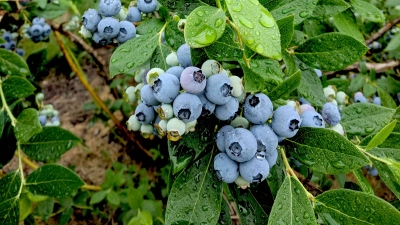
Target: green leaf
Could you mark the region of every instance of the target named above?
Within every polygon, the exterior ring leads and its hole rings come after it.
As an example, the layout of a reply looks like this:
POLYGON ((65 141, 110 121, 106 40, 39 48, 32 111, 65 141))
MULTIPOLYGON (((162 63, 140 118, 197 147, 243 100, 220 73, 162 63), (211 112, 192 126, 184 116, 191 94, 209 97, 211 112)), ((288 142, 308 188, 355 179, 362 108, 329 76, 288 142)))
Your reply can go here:
POLYGON ((132 187, 129 187, 127 193, 128 199, 128 203, 131 209, 137 211, 137 209, 139 209, 143 201, 143 196, 141 192, 137 189, 132 187))
POLYGON ((360 16, 373 22, 379 23, 383 23, 385 21, 385 17, 382 12, 378 8, 371 4, 365 1, 361 0, 350 0, 351 6, 352 4, 352 9, 354 12, 359 14, 360 16))
POLYGON ((366 53, 368 49, 365 45, 352 37, 348 35, 334 32, 330 33, 326 33, 309 39, 298 47, 295 51, 295 54, 298 58, 309 66, 323 70, 339 70, 344 68, 352 64, 357 61, 360 57, 366 53))
POLYGON ((47 0, 35 0, 32 2, 36 2, 39 8, 44 9, 45 9, 47 4, 47 0))
POLYGON ((301 183, 296 179, 292 177, 288 176, 285 180, 278 192, 277 196, 274 202, 271 212, 271 216, 268 222, 268 225, 281 224, 317 224, 313 209, 307 195, 307 193, 301 183))
POLYGON ((269 11, 265 8, 256 0, 252 1, 242 0, 230 0, 226 2, 229 12, 233 18, 233 21, 240 32, 239 34, 245 44, 252 50, 257 53, 266 57, 281 60, 282 58, 280 36, 278 26, 274 18, 269 11))
POLYGON ((68 207, 66 210, 61 213, 60 219, 59 221, 59 225, 67 225, 67 224, 71 218, 74 210, 73 209, 72 207, 68 207))
POLYGON ((150 60, 150 68, 159 68, 164 70, 165 71, 170 67, 166 62, 166 58, 171 52, 170 48, 167 45, 159 43, 152 56, 150 60))
POLYGON ((38 113, 35 109, 31 108, 30 108, 23 110, 18 116, 16 125, 14 128, 15 135, 17 139, 20 143, 24 143, 28 141, 30 138, 36 134, 40 133, 42 130, 38 117, 38 113))
POLYGON ((335 15, 334 18, 334 22, 336 27, 340 33, 346 34, 351 36, 357 40, 363 43, 364 42, 364 38, 362 34, 359 29, 358 25, 357 25, 355 16, 354 15, 351 10, 347 10, 342 12, 335 15))
POLYGON ((326 83, 326 85, 335 85, 335 86, 337 90, 337 91, 341 91, 345 92, 347 91, 350 84, 350 80, 345 79, 347 80, 345 80, 340 78, 333 78, 329 79, 326 83))
POLYGON ((312 14, 312 13, 318 2, 317 0, 311 2, 304 0, 299 0, 295 1, 289 0, 282 0, 280 4, 271 11, 271 13, 276 20, 278 20, 287 16, 291 14, 295 15, 294 23, 295 25, 299 24, 305 19, 312 14))
POLYGON ((294 15, 290 15, 288 16, 276 21, 277 25, 278 25, 279 31, 281 35, 281 48, 284 49, 288 47, 293 37, 294 31, 294 15))
POLYGON ((285 146, 297 160, 314 170, 329 174, 337 174, 346 173, 359 168, 369 163, 368 159, 364 155, 359 149, 344 137, 338 133, 334 131, 326 129, 306 127, 302 127, 293 139, 286 139, 283 143, 285 146))
POLYGON ((400 5, 400 0, 386 0, 385 2, 385 6, 388 7, 394 7, 400 5))
POLYGON ((171 46, 174 50, 176 50, 183 44, 185 44, 184 33, 180 30, 179 30, 177 26, 179 24, 172 19, 170 20, 168 20, 167 25, 165 29, 165 37, 166 41, 170 47, 171 46))
POLYGON ((351 79, 350 86, 348 87, 351 92, 356 92, 358 91, 363 87, 366 82, 366 77, 364 75, 360 74, 356 75, 352 80, 351 79))
POLYGON ((45 221, 46 221, 50 218, 52 213, 53 213, 54 208, 54 204, 55 202, 53 198, 48 198, 38 203, 36 209, 36 213, 45 221))
POLYGON ((353 173, 356 179, 358 184, 364 192, 369 194, 374 195, 374 192, 370 184, 363 174, 361 169, 357 169, 353 171, 353 173))
POLYGON ((230 209, 227 202, 223 200, 221 203, 221 211, 217 224, 232 225, 232 221, 230 213, 230 209))
POLYGON ((236 34, 233 29, 229 26, 227 26, 222 36, 213 44, 204 48, 205 51, 209 58, 212 59, 220 61, 236 61, 243 58, 243 51, 238 43, 238 38, 236 34))
MULTIPOLYGON (((379 145, 379 147, 384 148, 393 148, 400 149, 400 133, 395 132, 391 132, 384 142, 379 145)), ((376 134, 375 132, 374 134, 372 134, 363 139, 359 145, 364 147, 368 145, 368 144, 373 138, 376 134)))
POLYGON ((191 48, 190 51, 192 62, 193 66, 199 67, 200 68, 204 62, 205 61, 209 58, 208 57, 206 53, 203 48, 191 48))
POLYGON ((19 221, 23 221, 28 215, 32 213, 33 202, 28 198, 28 194, 23 194, 20 199, 19 206, 19 221))
POLYGON ((276 197, 277 194, 280 188, 286 177, 286 169, 283 162, 280 152, 279 150, 278 153, 278 157, 275 165, 270 169, 270 173, 268 177, 267 178, 267 182, 273 196, 276 197))
POLYGON ((0 186, 2 190, 0 193, 0 214, 1 224, 8 225, 15 225, 19 224, 19 202, 20 194, 19 192, 21 188, 21 178, 20 173, 16 172, 12 172, 0 179, 0 186))
POLYGON ((367 103, 356 103, 349 106, 343 108, 341 112, 341 124, 345 129, 346 133, 354 135, 359 135, 364 136, 377 131, 381 129, 390 122, 395 110, 387 108, 373 104, 367 103))
POLYGON ((140 35, 157 35, 158 32, 163 28, 164 24, 161 20, 153 17, 154 18, 147 20, 143 20, 145 21, 141 22, 140 26, 137 27, 137 33, 140 35))
POLYGON ((326 24, 319 20, 315 19, 307 19, 303 21, 303 29, 306 34, 310 38, 326 33, 326 24))
POLYGON ((33 14, 39 17, 42 17, 46 19, 54 19, 61 16, 66 13, 67 13, 70 5, 70 2, 66 1, 59 1, 59 4, 47 4, 44 10, 41 10, 37 9, 33 11, 33 14))
POLYGON ((71 194, 81 187, 84 183, 79 176, 69 169, 59 165, 55 164, 47 164, 40 167, 29 175, 26 180, 25 186, 34 194, 43 195, 56 198, 61 198, 67 196, 71 194))
POLYGON ((396 125, 397 121, 395 120, 388 124, 377 133, 368 144, 365 149, 366 150, 368 151, 369 150, 379 146, 380 145, 386 140, 393 130, 396 125))
POLYGON ((198 0, 189 0, 191 1, 183 0, 173 0, 175 1, 167 0, 159 0, 160 3, 164 6, 168 8, 169 10, 179 14, 187 15, 191 14, 189 13, 198 7, 209 5, 215 6, 215 1, 211 0, 202 0, 204 1, 198 0))
POLYGON ((363 224, 396 224, 400 217, 400 213, 392 206, 387 202, 373 195, 346 189, 339 189, 337 190, 330 190, 316 197, 315 211, 319 214, 326 224, 338 224, 338 220, 342 224, 350 224, 354 225, 363 224))
POLYGON ((108 190, 104 190, 94 193, 90 200, 90 203, 88 204, 93 205, 99 203, 104 200, 107 194, 108 190))
POLYGON ((4 110, 0 110, 0 139, 1 139, 3 132, 3 131, 5 127, 7 115, 7 112, 4 110))
POLYGON ((319 0, 312 13, 311 18, 324 19, 328 19, 328 18, 336 15, 344 11, 350 7, 351 6, 344 1, 342 0, 319 0))
POLYGON ((154 51, 157 47, 159 38, 159 34, 146 34, 129 40, 117 48, 115 52, 112 55, 110 61, 110 74, 111 78, 118 74, 131 72, 135 69, 143 64, 149 59, 150 59, 154 51))
POLYGON ((294 57, 285 51, 283 53, 283 59, 285 66, 285 72, 288 76, 295 73, 297 69, 294 57))
POLYGON ((139 212, 137 216, 132 218, 129 222, 128 225, 153 225, 153 221, 152 216, 149 211, 144 210, 139 212))
POLYGON ((280 98, 286 94, 286 95, 290 93, 295 90, 299 86, 301 81, 302 75, 300 70, 297 70, 296 72, 274 89, 269 93, 268 92, 268 96, 271 100, 272 101, 276 100, 280 98))
POLYGON ((209 153, 194 163, 186 170, 179 174, 172 186, 169 196, 166 209, 165 222, 167 224, 215 224, 218 220, 220 214, 222 197, 222 182, 218 181, 214 174, 213 165, 213 151, 209 153))
POLYGON ((23 58, 17 54, 11 51, 4 49, 0 49, 0 66, 1 64, 0 70, 0 74, 9 75, 14 75, 25 76, 29 74, 29 70, 28 66, 23 58))
POLYGON ((70 132, 59 127, 43 127, 43 131, 35 135, 26 142, 21 145, 22 150, 32 159, 39 161, 50 160, 59 158, 63 154, 77 144, 81 142, 80 139, 70 132))
POLYGON ((382 76, 376 81, 377 85, 389 93, 394 94, 398 94, 396 93, 400 92, 400 81, 398 81, 391 76, 389 74, 387 77, 383 76, 382 76))
POLYGON ((107 201, 112 205, 118 206, 120 204, 120 200, 117 193, 115 191, 112 190, 108 191, 108 192, 106 196, 107 201))
POLYGON ((223 10, 215 7, 207 6, 200 6, 191 12, 187 18, 184 31, 185 40, 187 44, 193 48, 201 48, 209 45, 213 43, 221 37, 224 32, 226 24, 225 19, 225 14, 223 10))
POLYGON ((397 107, 396 103, 390 95, 384 90, 378 86, 377 88, 378 94, 381 100, 382 105, 385 107, 391 108, 394 109, 397 107))
POLYGON ((373 85, 369 83, 365 83, 363 87, 363 93, 366 98, 368 98, 375 94, 377 90, 377 88, 373 85))
POLYGON ((400 32, 399 32, 395 34, 390 41, 384 50, 387 51, 393 51, 397 50, 400 46, 400 32))
POLYGON ((36 89, 28 80, 22 77, 16 76, 11 76, 5 80, 2 84, 2 86, 6 99, 18 99, 27 97, 32 94, 33 94, 36 89))

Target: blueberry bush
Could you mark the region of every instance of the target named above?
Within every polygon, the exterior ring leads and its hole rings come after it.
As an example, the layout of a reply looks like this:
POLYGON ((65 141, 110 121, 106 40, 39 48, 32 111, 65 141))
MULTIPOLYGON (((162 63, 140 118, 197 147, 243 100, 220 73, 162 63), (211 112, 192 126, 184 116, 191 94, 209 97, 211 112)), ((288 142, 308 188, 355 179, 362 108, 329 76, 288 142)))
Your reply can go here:
POLYGON ((376 195, 367 177, 379 177, 396 198, 400 198, 400 110, 400 2, 396 0, 373 1, 355 0, 190 0, 136 0, 131 2, 116 0, 103 0, 92 2, 77 0, 56 1, 35 0, 0 2, 0 169, 16 156, 18 166, 15 171, 0 174, 0 224, 35 224, 36 216, 45 220, 60 213, 59 224, 68 224, 76 209, 101 218, 110 218, 123 225, 178 224, 395 224, 400 220, 398 199, 388 202, 376 195), (57 163, 62 155, 76 145, 82 145, 81 139, 62 127, 57 109, 43 101, 44 97, 36 81, 48 61, 61 59, 56 57, 61 54, 93 99, 93 108, 100 110, 97 118, 115 127, 117 139, 152 159, 151 163, 158 166, 161 182, 154 182, 142 166, 114 162, 101 186, 88 185, 72 170, 57 163), (103 101, 88 82, 81 66, 81 51, 88 53, 107 75, 106 80, 117 98, 112 104, 103 101), (108 63, 96 53, 95 48, 105 48, 114 50, 108 63), (122 120, 114 115, 115 110, 123 113, 122 120), (28 165, 32 171, 25 171, 23 165, 28 165), (336 187, 330 178, 338 181, 336 187))

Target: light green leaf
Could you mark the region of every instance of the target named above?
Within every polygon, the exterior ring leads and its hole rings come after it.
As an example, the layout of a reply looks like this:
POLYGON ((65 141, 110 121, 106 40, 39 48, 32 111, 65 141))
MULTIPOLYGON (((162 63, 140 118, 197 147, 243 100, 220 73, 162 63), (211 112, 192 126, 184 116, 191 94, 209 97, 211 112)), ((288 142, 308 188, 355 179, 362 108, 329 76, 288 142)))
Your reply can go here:
POLYGON ((383 23, 385 21, 385 17, 382 12, 378 8, 371 4, 365 1, 361 0, 350 0, 350 2, 352 6, 352 10, 360 15, 360 16, 373 22, 379 23, 383 23))
POLYGON ((294 15, 290 15, 288 16, 276 21, 277 25, 278 25, 279 31, 281 35, 281 48, 284 49, 288 47, 293 37, 294 31, 294 15))
POLYGON ((311 16, 309 17, 320 19, 328 19, 328 18, 336 15, 341 12, 342 12, 350 7, 351 6, 344 1, 342 0, 319 0, 318 3, 315 7, 311 16))
POLYGON ((141 35, 157 35, 158 31, 159 33, 160 31, 164 25, 164 24, 161 20, 154 17, 153 18, 148 20, 143 20, 145 21, 141 22, 140 26, 137 27, 137 33, 141 35))
POLYGON ((30 138, 36 134, 40 133, 42 130, 38 117, 38 113, 35 109, 31 108, 30 108, 23 110, 18 116, 16 125, 14 128, 15 135, 17 139, 20 143, 24 143, 28 141, 30 138))
POLYGON ((336 190, 330 190, 316 197, 315 211, 319 214, 326 224, 350 224, 354 225, 377 224, 396 224, 400 219, 400 214, 394 207, 384 200, 369 194, 346 189, 340 189, 336 190))
POLYGON ((385 6, 388 7, 394 7, 400 5, 400 0, 386 0, 385 2, 385 6))
POLYGON ((351 92, 356 92, 360 90, 364 85, 366 82, 366 76, 365 76, 361 74, 357 74, 352 80, 351 79, 350 86, 348 87, 351 92))
POLYGON ((205 47, 204 49, 207 55, 210 59, 212 59, 220 61, 236 61, 243 58, 243 51, 238 43, 238 37, 231 27, 227 26, 222 36, 212 45, 205 47))
POLYGON ((397 107, 396 103, 390 95, 384 90, 380 87, 378 86, 377 88, 378 94, 381 100, 382 105, 385 107, 391 108, 394 109, 397 107))
POLYGON ((224 32, 226 24, 225 19, 225 14, 223 10, 215 7, 207 6, 200 6, 191 12, 187 18, 185 26, 184 33, 185 39, 187 44, 193 48, 201 48, 212 44, 221 37, 224 32))
POLYGON ((222 182, 219 181, 214 174, 212 167, 213 157, 213 151, 212 151, 194 163, 186 170, 179 174, 172 186, 169 196, 167 204, 165 219, 166 224, 215 224, 218 220, 221 208, 222 192, 222 182))
POLYGON ((2 190, 0 193, 0 225, 15 225, 19 224, 19 202, 20 198, 19 193, 21 186, 21 175, 17 172, 12 172, 0 179, 0 186, 2 190))
POLYGON ((363 176, 362 169, 357 169, 353 171, 353 173, 356 179, 358 184, 364 192, 369 194, 374 195, 374 192, 370 184, 364 175, 363 176))
POLYGON ((152 216, 149 211, 144 210, 139 212, 137 216, 132 218, 129 222, 128 225, 153 225, 153 221, 152 216))
POLYGON ((36 89, 28 80, 22 77, 18 76, 11 76, 5 80, 2 84, 2 86, 6 99, 18 99, 27 97, 32 94, 33 94, 36 89))
POLYGON ((359 149, 343 136, 336 132, 331 130, 318 128, 304 127, 303 126, 293 138, 289 139, 285 139, 283 143, 286 149, 290 151, 293 156, 302 163, 314 170, 329 174, 337 174, 346 173, 359 168, 369 163, 369 161, 359 149))
POLYGON ((372 85, 374 84, 369 83, 365 83, 363 87, 363 95, 367 98, 371 97, 372 96, 376 93, 377 89, 376 86, 372 85))
POLYGON ((356 23, 355 17, 352 11, 351 10, 347 10, 342 12, 335 15, 334 18, 334 22, 336 27, 340 33, 343 33, 351 36, 357 40, 363 43, 364 42, 364 38, 362 34, 359 29, 358 25, 356 23))
POLYGON ((278 99, 285 95, 289 94, 297 88, 301 82, 302 74, 300 70, 298 70, 287 79, 280 84, 274 89, 270 92, 268 93, 268 97, 273 101, 278 99))
MULTIPOLYGON (((400 133, 396 132, 391 132, 384 142, 379 145, 379 147, 384 148, 391 148, 400 149, 400 133)), ((359 145, 364 147, 368 145, 368 144, 373 138, 376 134, 375 132, 374 134, 372 134, 363 139, 359 145)))
POLYGON ((15 53, 11 51, 4 49, 0 49, 0 76, 1 74, 8 75, 14 75, 25 76, 29 74, 29 68, 25 61, 22 57, 15 53))
MULTIPOLYGON (((259 54, 273 59, 282 60, 280 37, 278 26, 274 18, 269 11, 265 8, 256 0, 251 1, 243 0, 228 0, 226 4, 236 26, 240 32, 240 36, 243 41, 250 49, 259 54)), ((284 16, 280 18, 286 17, 284 16)))
POLYGON ((46 0, 35 0, 32 2, 36 2, 39 8, 44 9, 45 9, 48 1, 46 0))
POLYGON ((112 191, 108 191, 106 197, 107 201, 112 205, 118 206, 120 204, 120 200, 118 195, 115 191, 111 190, 112 191))
POLYGON ((393 130, 396 125, 397 121, 395 120, 388 124, 377 133, 368 144, 365 149, 366 150, 368 151, 369 150, 379 146, 380 145, 386 140, 393 130))
POLYGON ((81 178, 69 169, 59 165, 55 164, 47 164, 40 167, 32 173, 27 177, 25 186, 34 194, 43 195, 56 198, 61 198, 67 196, 71 194, 81 187, 84 183, 81 178))
POLYGON ((107 194, 108 190, 104 190, 94 193, 90 200, 90 205, 93 205, 99 203, 104 200, 107 194))
POLYGON ((152 56, 150 60, 150 68, 159 68, 164 70, 165 71, 170 67, 166 62, 166 58, 171 52, 170 48, 167 45, 159 43, 152 56))
POLYGON ((221 203, 221 211, 219 219, 217 224, 232 225, 232 220, 230 214, 230 209, 227 202, 223 200, 221 203))
POLYGON ((356 103, 351 105, 344 108, 341 112, 341 124, 345 129, 348 134, 365 136, 371 133, 376 132, 380 130, 390 122, 395 110, 369 103, 356 103))
POLYGON ((279 190, 273 205, 270 215, 272 215, 268 221, 268 225, 276 225, 284 224, 288 225, 299 224, 317 224, 316 219, 314 215, 314 211, 308 198, 307 193, 301 183, 299 183, 297 179, 287 176, 280 189, 279 190))
POLYGON ((323 70, 339 70, 344 68, 352 64, 358 60, 361 56, 365 54, 368 49, 365 45, 352 37, 348 35, 334 32, 330 33, 326 33, 309 39, 298 47, 295 51, 295 54, 298 58, 309 66, 323 70))
POLYGON ((305 19, 311 15, 319 0, 315 0, 311 2, 310 1, 302 0, 293 1, 291 0, 282 0, 280 4, 271 11, 271 13, 276 20, 278 20, 292 14, 296 15, 295 16, 294 23, 295 25, 299 24, 305 19))
POLYGON ((28 194, 23 194, 20 199, 19 206, 20 213, 19 216, 19 221, 23 221, 28 215, 32 213, 33 202, 28 198, 28 194))

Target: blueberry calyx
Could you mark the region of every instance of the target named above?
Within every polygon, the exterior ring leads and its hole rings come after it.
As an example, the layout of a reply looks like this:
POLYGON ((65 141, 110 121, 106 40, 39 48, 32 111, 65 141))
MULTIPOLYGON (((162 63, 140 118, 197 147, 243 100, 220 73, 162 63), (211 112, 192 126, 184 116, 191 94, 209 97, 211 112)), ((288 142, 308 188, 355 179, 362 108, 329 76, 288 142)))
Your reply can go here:
POLYGON ((202 109, 201 116, 207 116, 211 114, 211 111, 207 109, 206 109, 203 107, 202 109))
POLYGON ((152 0, 144 0, 144 2, 149 4, 150 2, 151 4, 152 0))
POLYGON ((253 176, 253 182, 256 183, 260 183, 263 177, 261 173, 259 173, 255 176, 253 176))
POLYGON ((82 23, 85 27, 87 25, 87 21, 88 21, 86 17, 83 17, 82 19, 82 23))
POLYGON ((300 122, 301 121, 296 120, 298 119, 294 119, 290 121, 289 129, 292 131, 294 131, 300 128, 298 127, 300 126, 298 126, 300 122))
POLYGON ((219 181, 222 181, 222 177, 219 171, 220 170, 215 170, 217 178, 219 181))
POLYGON ((226 83, 221 87, 221 91, 224 97, 227 97, 232 95, 232 90, 233 88, 228 84, 226 83))
POLYGON ((140 112, 136 114, 136 116, 138 120, 138 121, 143 122, 146 120, 146 115, 144 113, 140 112))
POLYGON ((178 113, 178 118, 182 120, 187 120, 189 119, 191 115, 191 111, 188 109, 180 109, 178 113))
POLYGON ((121 36, 125 37, 127 33, 127 32, 125 28, 121 28, 120 31, 120 33, 124 34, 121 36))
POLYGON ((158 79, 154 81, 154 84, 152 88, 155 93, 156 91, 156 93, 161 89, 162 85, 162 81, 159 79, 158 79))
POLYGON ((320 117, 316 116, 314 116, 313 119, 314 123, 319 126, 322 126, 323 121, 322 120, 320 117))
POLYGON ((259 98, 258 97, 254 95, 253 97, 249 99, 249 102, 250 106, 254 107, 258 105, 260 102, 259 98))
POLYGON ((108 26, 104 28, 104 33, 110 35, 113 33, 113 28, 110 26, 108 26))
POLYGON ((193 72, 193 78, 196 82, 200 83, 205 79, 205 75, 203 74, 201 70, 193 72))
POLYGON ((232 154, 235 156, 240 156, 242 151, 242 148, 238 142, 234 142, 229 146, 229 150, 230 149, 232 154))

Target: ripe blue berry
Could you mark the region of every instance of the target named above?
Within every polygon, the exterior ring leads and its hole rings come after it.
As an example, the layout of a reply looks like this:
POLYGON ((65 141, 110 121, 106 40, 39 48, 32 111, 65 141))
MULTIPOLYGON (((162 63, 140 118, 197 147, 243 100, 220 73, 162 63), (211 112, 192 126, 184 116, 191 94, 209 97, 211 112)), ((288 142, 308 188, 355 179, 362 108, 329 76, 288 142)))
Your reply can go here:
POLYGON ((35 43, 41 42, 43 40, 43 36, 31 36, 31 40, 35 43))
POLYGON ((301 124, 301 119, 296 109, 291 106, 286 105, 278 108, 274 112, 272 121, 271 126, 274 131, 278 136, 288 138, 294 137, 297 132, 301 124))
POLYGON ((119 33, 117 37, 118 42, 122 44, 123 43, 135 37, 136 35, 136 27, 130 22, 126 21, 122 21, 118 23, 120 28, 119 33))
POLYGON ((16 47, 16 42, 15 41, 11 41, 7 43, 9 44, 8 48, 9 50, 14 51, 16 47))
POLYGON ((239 174, 239 168, 238 164, 231 159, 229 157, 226 153, 220 153, 215 156, 214 161, 214 169, 216 173, 218 179, 226 183, 232 183, 238 178, 239 174))
POLYGON ((88 9, 88 10, 84 12, 82 19, 82 23, 84 27, 85 28, 90 31, 93 32, 97 31, 97 27, 102 18, 98 11, 94 9, 88 9))
POLYGON ((51 29, 50 25, 46 23, 43 27, 43 37, 46 38, 50 35, 51 29))
POLYGON ((244 162, 252 159, 257 151, 257 141, 253 134, 249 130, 242 128, 235 128, 235 129, 227 132, 225 136, 225 148, 226 152, 230 158, 238 162, 244 162))
POLYGON ((136 107, 135 114, 140 124, 149 124, 154 120, 155 114, 153 107, 145 105, 143 102, 136 107))
POLYGON ((356 92, 354 95, 354 101, 358 103, 363 102, 367 102, 367 100, 365 96, 364 96, 362 92, 356 92))
POLYGON ((185 44, 183 44, 178 48, 177 53, 178 60, 181 66, 185 68, 191 66, 193 66, 192 61, 190 50, 190 49, 189 45, 185 44))
POLYGON ((11 42, 13 40, 12 36, 10 32, 5 32, 2 36, 3 39, 7 42, 11 42))
POLYGON ((212 114, 214 112, 216 105, 208 100, 205 96, 204 91, 196 95, 199 97, 199 98, 202 104, 202 111, 201 116, 208 116, 212 114))
POLYGON ((95 32, 93 35, 92 39, 98 44, 102 45, 103 46, 107 45, 107 44, 111 43, 111 39, 102 37, 98 32, 95 32))
POLYGON ((43 26, 36 24, 32 25, 28 30, 28 34, 32 37, 37 37, 42 36, 43 32, 43 26))
POLYGON ((58 121, 59 122, 60 121, 58 117, 56 116, 55 116, 51 118, 51 122, 53 123, 58 121))
POLYGON ((116 37, 119 33, 120 29, 119 21, 116 19, 109 17, 105 17, 99 22, 98 27, 98 32, 101 37, 109 39, 116 37))
POLYGON ((231 120, 235 117, 238 111, 239 107, 239 103, 237 99, 233 97, 225 104, 216 106, 215 111, 215 115, 218 119, 222 121, 231 120))
POLYGON ((101 0, 98 6, 99 12, 102 16, 109 17, 117 15, 120 12, 121 8, 121 1, 119 0, 101 0))
POLYGON ((45 24, 45 19, 40 17, 36 17, 32 20, 32 24, 34 25, 38 24, 36 25, 44 26, 45 24))
POLYGON ((249 95, 246 99, 243 107, 244 111, 244 116, 251 122, 255 124, 263 124, 269 119, 273 112, 273 106, 271 100, 265 94, 259 93, 254 95, 249 95))
POLYGON ((321 115, 315 111, 308 111, 301 114, 302 123, 301 121, 301 127, 308 127, 321 128, 325 128, 325 123, 321 115))
POLYGON ((263 124, 261 125, 255 125, 251 127, 250 132, 253 134, 257 141, 257 149, 256 158, 264 158, 268 161, 270 168, 274 165, 275 165, 278 155, 277 149, 278 145, 278 137, 274 132, 268 125, 263 124))
POLYGON ((230 131, 234 130, 234 127, 233 127, 229 125, 226 125, 224 126, 218 130, 218 131, 215 135, 215 139, 217 147, 221 152, 225 152, 226 151, 225 146, 225 139, 227 135, 227 132, 230 131))
POLYGON ((301 104, 299 105, 303 105, 306 104, 311 105, 311 103, 307 101, 307 100, 302 97, 297 101, 301 104))
POLYGON ((321 114, 326 123, 327 123, 331 126, 335 126, 336 125, 340 122, 341 118, 339 110, 333 103, 329 102, 327 102, 323 107, 321 111, 321 114))
POLYGON ((147 84, 142 87, 140 92, 141 94, 141 98, 147 105, 152 106, 160 105, 160 103, 154 96, 152 88, 147 84))
POLYGON ((381 101, 380 97, 376 97, 373 99, 373 103, 378 105, 382 105, 381 102, 381 101))
POLYGON ((265 180, 265 179, 268 175, 270 170, 270 167, 267 160, 263 158, 261 158, 253 157, 252 159, 246 162, 243 162, 239 164, 239 172, 242 178, 246 181, 250 183, 259 183, 265 180))
POLYGON ((183 89, 187 91, 188 93, 197 94, 201 92, 205 89, 206 85, 206 78, 205 76, 200 69, 201 68, 193 67, 192 66, 184 69, 181 75, 180 80, 181 85, 183 89))
POLYGON ((205 94, 206 98, 215 104, 219 105, 223 105, 225 104, 229 101, 232 96, 232 85, 230 80, 229 77, 224 74, 215 74, 217 75, 213 75, 208 78, 207 83, 205 90, 205 94))
POLYGON ((17 48, 16 51, 16 53, 22 57, 23 55, 24 57, 25 51, 22 49, 21 49, 17 48))
POLYGON ((138 9, 142 12, 147 13, 151 13, 156 10, 158 3, 158 1, 156 0, 139 0, 137 4, 138 9))
POLYGON ((372 176, 377 176, 378 174, 378 169, 377 171, 376 167, 371 167, 373 168, 369 169, 368 173, 372 176))
POLYGON ((176 117, 185 122, 190 122, 195 120, 199 117, 200 117, 202 110, 202 105, 200 100, 196 95, 188 93, 180 93, 175 99, 173 103, 173 109, 175 117, 176 117))
POLYGON ((140 22, 142 18, 141 13, 137 7, 129 7, 128 12, 128 16, 127 14, 126 20, 130 22, 140 22))
POLYGON ((159 102, 164 103, 171 103, 178 95, 180 90, 180 86, 179 79, 175 76, 171 74, 167 73, 164 73, 158 77, 154 82, 154 84, 152 88, 154 92, 154 96, 159 102))
POLYGON ((47 119, 46 115, 41 115, 40 114, 39 119, 41 126, 45 126, 46 122, 47 124, 47 119))
POLYGON ((184 69, 183 67, 179 66, 175 66, 171 67, 164 72, 172 74, 175 75, 179 80, 184 69))

